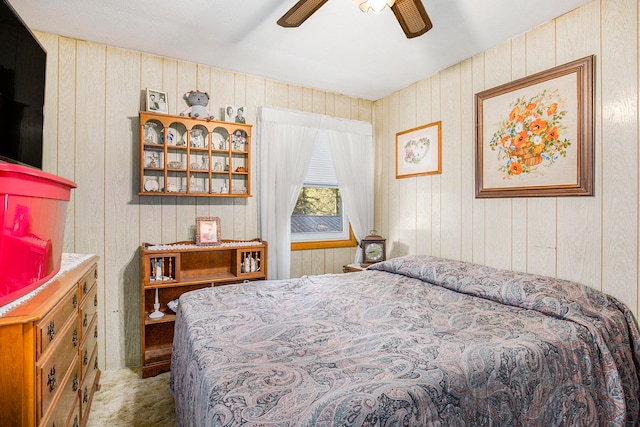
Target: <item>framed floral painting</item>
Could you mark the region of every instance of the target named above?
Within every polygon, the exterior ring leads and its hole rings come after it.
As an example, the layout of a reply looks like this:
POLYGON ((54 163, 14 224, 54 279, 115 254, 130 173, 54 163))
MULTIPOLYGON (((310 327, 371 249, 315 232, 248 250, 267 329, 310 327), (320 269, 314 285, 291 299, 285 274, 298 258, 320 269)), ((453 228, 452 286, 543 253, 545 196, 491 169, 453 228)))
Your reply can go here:
POLYGON ((480 93, 476 94, 476 198, 503 197, 587 196, 593 195, 593 165, 594 159, 593 122, 593 55, 480 93))
POLYGON ((402 178, 422 175, 437 174, 441 173, 441 122, 440 121, 396 133, 396 178, 402 178))

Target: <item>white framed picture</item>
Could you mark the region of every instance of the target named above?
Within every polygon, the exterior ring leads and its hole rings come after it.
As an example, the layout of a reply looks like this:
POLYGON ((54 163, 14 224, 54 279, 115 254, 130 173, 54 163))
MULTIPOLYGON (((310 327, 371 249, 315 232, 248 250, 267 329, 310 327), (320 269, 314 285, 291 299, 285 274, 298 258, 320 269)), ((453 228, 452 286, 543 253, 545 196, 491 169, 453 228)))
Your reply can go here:
POLYGON ((146 88, 146 111, 151 112, 161 113, 168 114, 167 97, 167 93, 157 90, 146 88))
POLYGON ((229 122, 242 123, 246 123, 245 113, 246 107, 242 106, 238 107, 237 106, 225 105, 224 112, 224 121, 229 122))

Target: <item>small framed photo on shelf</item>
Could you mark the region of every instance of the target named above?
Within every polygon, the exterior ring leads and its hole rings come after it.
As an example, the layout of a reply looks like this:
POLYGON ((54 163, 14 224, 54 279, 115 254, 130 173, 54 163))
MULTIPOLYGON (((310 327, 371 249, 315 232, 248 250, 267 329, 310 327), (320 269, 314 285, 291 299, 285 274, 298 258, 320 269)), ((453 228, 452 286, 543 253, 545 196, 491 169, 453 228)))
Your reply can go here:
POLYGON ((203 246, 218 246, 221 242, 221 236, 220 217, 196 217, 196 245, 203 246))
POLYGON ((167 93, 157 90, 146 88, 146 110, 149 112, 154 112, 159 113, 168 114, 167 93))
POLYGON ((246 124, 245 113, 245 107, 243 106, 238 107, 236 106, 226 105, 224 111, 224 121, 231 122, 246 124))

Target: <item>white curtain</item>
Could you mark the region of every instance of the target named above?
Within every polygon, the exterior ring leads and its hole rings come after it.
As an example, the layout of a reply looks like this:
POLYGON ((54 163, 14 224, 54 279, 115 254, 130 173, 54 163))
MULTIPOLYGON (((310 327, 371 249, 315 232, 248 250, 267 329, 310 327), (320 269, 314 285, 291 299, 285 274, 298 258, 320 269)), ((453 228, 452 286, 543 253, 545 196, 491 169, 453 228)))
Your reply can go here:
POLYGON ((260 191, 259 196, 259 224, 261 238, 268 242, 268 278, 277 279, 285 279, 290 277, 290 219, 315 146, 320 125, 321 116, 265 107, 258 107, 258 149, 259 153, 258 178, 260 191))
MULTIPOLYGON (((328 132, 330 147, 338 184, 343 201, 345 210, 358 243, 373 229, 374 219, 374 203, 373 199, 374 187, 374 150, 369 125, 369 133, 363 132, 367 130, 350 127, 350 131, 332 130, 328 132)), ((362 260, 362 252, 357 250, 354 262, 359 264, 362 260)))
POLYGON ((290 277, 290 219, 320 132, 326 132, 329 138, 336 174, 346 211, 357 239, 364 237, 373 226, 373 157, 372 128, 370 123, 335 118, 314 114, 269 107, 258 107, 258 145, 259 217, 260 237, 269 244, 269 279, 286 279, 290 277))

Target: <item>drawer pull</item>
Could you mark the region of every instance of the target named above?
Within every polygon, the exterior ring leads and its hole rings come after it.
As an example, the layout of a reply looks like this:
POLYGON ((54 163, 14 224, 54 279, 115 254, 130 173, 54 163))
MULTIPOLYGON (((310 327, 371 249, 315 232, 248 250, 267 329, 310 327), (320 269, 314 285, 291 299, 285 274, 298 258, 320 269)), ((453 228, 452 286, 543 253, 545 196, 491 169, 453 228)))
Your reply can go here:
POLYGON ((55 376, 56 372, 55 371, 55 367, 52 367, 48 375, 47 384, 49 391, 50 392, 54 392, 52 391, 56 388, 57 382, 55 376))
POLYGON ((88 322, 87 315, 87 313, 84 314, 83 323, 83 327, 86 327, 88 322))
POLYGON ((94 331, 94 338, 97 338, 98 336, 98 328, 96 324, 94 331))
POLYGON ((83 365, 87 365, 88 361, 88 356, 87 351, 89 350, 85 349, 83 353, 83 365))
POLYGON ((83 294, 86 294, 87 292, 87 284, 86 280, 83 284, 83 294))
POLYGON ((48 326, 47 333, 50 342, 54 339, 55 335, 55 325, 54 320, 51 320, 48 326))
POLYGON ((98 303, 98 300, 97 295, 98 294, 94 295, 94 307, 97 307, 98 303))
POLYGON ((77 300, 77 295, 74 294, 72 300, 72 305, 74 309, 77 308, 78 305, 77 300))
POLYGON ((83 392, 83 403, 87 403, 88 401, 88 388, 86 385, 83 392))
POLYGON ((72 343, 74 347, 77 347, 78 343, 78 336, 77 329, 74 329, 72 336, 72 343))
POLYGON ((77 413, 74 418, 73 425, 73 427, 79 427, 78 417, 77 413))
POLYGON ((94 278, 97 279, 98 275, 97 269, 95 270, 94 271, 94 278))
POLYGON ((79 385, 77 372, 74 376, 73 383, 72 387, 74 392, 78 391, 79 385))
POLYGON ((97 370, 98 368, 98 360, 97 355, 94 361, 94 370, 97 370))

